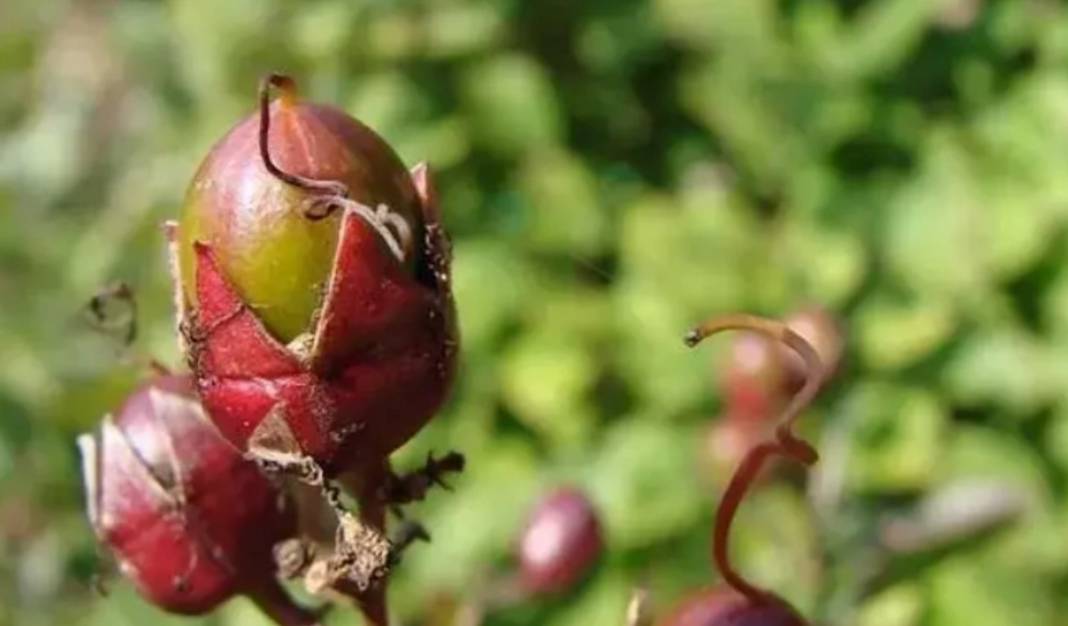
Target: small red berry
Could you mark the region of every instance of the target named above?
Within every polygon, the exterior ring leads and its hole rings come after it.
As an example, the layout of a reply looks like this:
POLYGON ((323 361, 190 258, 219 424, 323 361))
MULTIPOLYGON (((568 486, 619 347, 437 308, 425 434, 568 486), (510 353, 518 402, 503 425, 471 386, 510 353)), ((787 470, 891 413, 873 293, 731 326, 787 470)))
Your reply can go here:
POLYGON ((248 594, 281 624, 313 624, 315 617, 292 604, 274 579, 273 544, 295 533, 296 520, 288 502, 254 464, 247 461, 215 430, 193 395, 193 383, 187 376, 167 376, 158 377, 133 393, 113 415, 106 416, 98 432, 79 437, 90 521, 100 540, 112 550, 122 570, 146 599, 168 611, 184 614, 203 614, 238 593, 248 594))
MULTIPOLYGON (((764 335, 753 332, 740 333, 733 343, 720 382, 721 390, 727 414, 734 419, 767 422, 783 409, 787 400, 800 389, 808 375, 808 369, 803 359, 780 342, 764 335)), ((843 348, 842 332, 838 323, 832 315, 821 308, 809 307, 796 312, 786 319, 786 325, 812 346, 819 357, 826 375, 829 379, 835 374, 840 364, 843 348)))
POLYGON ((724 403, 731 418, 763 423, 774 417, 781 408, 787 372, 788 356, 780 343, 755 333, 740 333, 732 344, 725 371, 722 375, 721 384, 724 403))
POLYGON ((708 479, 709 483, 720 486, 727 481, 738 465, 752 447, 761 442, 766 435, 766 424, 728 413, 707 424, 704 428, 698 440, 698 457, 702 476, 708 479))
POLYGON ((684 600, 663 619, 659 622, 659 626, 804 626, 808 624, 788 604, 774 596, 768 596, 765 600, 757 602, 727 587, 720 587, 701 591, 684 600))
POLYGON ((587 496, 576 488, 566 487, 554 490, 543 498, 534 508, 519 539, 518 552, 521 586, 528 594, 554 594, 566 592, 587 576, 603 550, 602 531, 598 516, 587 496))
POLYGON ((224 436, 242 450, 275 462, 310 458, 333 474, 356 463, 372 464, 403 444, 433 416, 451 386, 457 343, 449 270, 449 251, 428 169, 421 164, 409 172, 386 142, 368 128, 336 108, 299 102, 292 79, 272 74, 261 87, 261 109, 238 124, 211 150, 191 183, 180 224, 168 227, 178 278, 177 294, 184 347, 206 410, 224 436), (267 99, 270 85, 278 88, 282 96, 273 104, 267 99))

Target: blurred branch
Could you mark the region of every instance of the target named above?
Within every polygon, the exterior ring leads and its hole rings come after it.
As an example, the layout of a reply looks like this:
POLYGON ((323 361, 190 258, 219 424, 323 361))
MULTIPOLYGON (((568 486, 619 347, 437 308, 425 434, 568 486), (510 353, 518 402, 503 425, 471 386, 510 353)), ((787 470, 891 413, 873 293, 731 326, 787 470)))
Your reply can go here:
POLYGON ((644 585, 640 585, 633 590, 627 609, 625 626, 650 626, 652 621, 649 609, 648 611, 649 597, 649 589, 644 585))
POLYGON ((869 574, 861 588, 861 597, 867 597, 900 581, 915 577, 917 573, 982 542, 1019 519, 1031 506, 1018 485, 1004 482, 973 481, 951 484, 924 498, 911 512, 887 517, 878 524, 877 543, 871 556, 869 574))

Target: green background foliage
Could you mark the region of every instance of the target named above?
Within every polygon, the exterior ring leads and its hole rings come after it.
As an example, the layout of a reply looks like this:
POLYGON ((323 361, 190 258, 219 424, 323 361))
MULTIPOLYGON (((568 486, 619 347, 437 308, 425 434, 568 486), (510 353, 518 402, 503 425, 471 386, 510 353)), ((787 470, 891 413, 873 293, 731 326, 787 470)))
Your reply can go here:
MULTIPOLYGON (((698 460, 702 434, 721 408, 715 380, 727 342, 718 339, 696 353, 683 348, 682 332, 705 315, 740 310, 779 316, 813 302, 835 311, 847 324, 848 353, 845 373, 804 422, 825 458, 805 489, 797 479, 765 485, 745 505, 734 542, 741 567, 825 623, 863 626, 1068 624, 1068 262, 1068 10, 1054 0, 424 0, 234 0, 11 0, 0 3, 0 624, 36 625, 265 624, 250 604, 239 600, 199 622, 164 617, 116 579, 105 599, 89 589, 99 554, 83 515, 74 439, 116 404, 140 374, 110 341, 88 332, 79 308, 101 284, 123 278, 141 293, 141 349, 177 364, 160 222, 175 215, 191 172, 216 138, 252 109, 256 79, 269 69, 293 73, 313 99, 336 103, 383 133, 409 164, 428 159, 437 171, 446 220, 455 240, 456 289, 464 341, 464 367, 451 405, 396 458, 398 467, 413 467, 431 450, 459 449, 468 455, 470 470, 416 511, 435 537, 412 551, 395 579, 391 605, 406 624, 417 624, 427 609, 508 574, 512 542, 524 511, 545 488, 566 481, 586 487, 602 512, 611 547, 596 575, 567 598, 523 604, 491 615, 489 625, 615 626, 634 582, 648 580, 659 609, 714 577, 706 556, 717 482, 698 460), (976 487, 1025 503, 1013 526, 936 551, 886 555, 885 521, 912 515, 933 495, 965 492, 956 509, 977 509, 976 487)), ((355 611, 334 610, 327 624, 360 624, 355 611)))

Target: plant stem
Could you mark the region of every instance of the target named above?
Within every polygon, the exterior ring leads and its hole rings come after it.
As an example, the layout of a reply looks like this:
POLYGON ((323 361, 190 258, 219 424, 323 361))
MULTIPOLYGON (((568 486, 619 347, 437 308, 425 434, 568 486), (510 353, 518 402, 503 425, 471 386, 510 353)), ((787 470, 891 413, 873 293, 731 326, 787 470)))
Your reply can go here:
POLYGON ((745 314, 735 314, 713 318, 692 329, 684 338, 686 344, 693 348, 710 335, 729 330, 743 330, 762 334, 787 345, 803 359, 808 369, 805 384, 779 416, 773 439, 750 449, 731 478, 717 509, 713 534, 712 560, 728 585, 755 603, 762 603, 774 598, 773 594, 750 583, 732 567, 729 557, 729 535, 732 524, 743 499, 769 457, 776 454, 791 458, 807 466, 818 460, 818 454, 812 446, 792 433, 794 424, 802 412, 813 400, 821 388, 826 377, 826 370, 818 354, 808 341, 793 331, 783 322, 745 314))
MULTIPOLYGON (((371 464, 359 471, 342 475, 339 479, 349 492, 356 498, 359 508, 360 521, 382 534, 386 534, 387 510, 386 503, 382 501, 379 493, 380 489, 391 474, 388 460, 384 460, 379 463, 371 464)), ((357 602, 368 623, 372 626, 389 626, 387 600, 388 574, 362 592, 349 593, 357 602)))
POLYGON ((317 612, 310 611, 298 605, 287 593, 278 582, 272 579, 246 592, 249 598, 253 600, 260 610, 280 626, 319 626, 319 616, 317 612))

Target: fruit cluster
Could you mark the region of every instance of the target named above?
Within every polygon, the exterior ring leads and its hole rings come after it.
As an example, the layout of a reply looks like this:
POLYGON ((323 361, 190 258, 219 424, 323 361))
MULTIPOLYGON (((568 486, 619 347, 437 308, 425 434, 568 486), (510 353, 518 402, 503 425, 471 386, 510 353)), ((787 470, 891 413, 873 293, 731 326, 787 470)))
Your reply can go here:
POLYGON ((80 438, 90 522, 143 596, 167 610, 188 614, 205 613, 236 593, 248 594, 279 624, 315 624, 316 613, 298 607, 279 586, 279 577, 301 578, 311 592, 350 595, 372 624, 386 625, 385 578, 406 541, 386 537, 386 511, 421 497, 444 473, 463 469, 463 457, 454 452, 405 477, 393 474, 387 457, 431 420, 451 386, 458 346, 450 273, 450 250, 427 165, 406 169, 391 148, 372 130, 335 108, 301 102, 291 78, 270 74, 260 86, 259 110, 240 122, 212 148, 192 180, 179 221, 167 224, 178 314, 177 335, 190 373, 155 375, 93 433, 80 438), (358 514, 350 512, 339 485, 358 503, 358 514))
MULTIPOLYGON (((429 422, 449 392, 456 363, 458 344, 450 271, 450 250, 429 171, 424 164, 409 170, 377 134, 337 109, 301 102, 291 78, 270 74, 260 86, 259 110, 233 128, 208 154, 193 179, 179 221, 166 224, 174 275, 178 338, 189 372, 175 375, 161 368, 93 433, 80 437, 89 520, 143 596, 166 610, 186 614, 206 613, 237 593, 249 596, 279 625, 317 624, 321 611, 303 608, 286 593, 280 579, 300 579, 314 596, 351 598, 372 626, 388 625, 385 591, 389 572, 406 546, 427 533, 407 519, 399 536, 387 537, 387 514, 421 498, 448 473, 463 470, 464 458, 453 451, 406 476, 393 473, 388 456, 429 422), (342 490, 358 505, 353 513, 342 490)), ((724 384, 729 426, 743 430, 737 470, 724 491, 713 533, 713 559, 726 585, 701 592, 662 619, 663 626, 794 626, 806 623, 786 602, 746 581, 731 565, 726 548, 733 515, 766 461, 777 454, 810 465, 817 453, 793 433, 793 424, 836 367, 841 347, 829 317, 809 312, 784 323, 743 315, 716 318, 686 336, 691 346, 722 330, 745 330, 724 384), (773 435, 762 434, 777 414, 773 435)), ((532 512, 517 544, 519 568, 508 584, 511 599, 562 594, 585 579, 600 557, 606 541, 593 504, 579 489, 562 487, 550 493, 532 512)))

